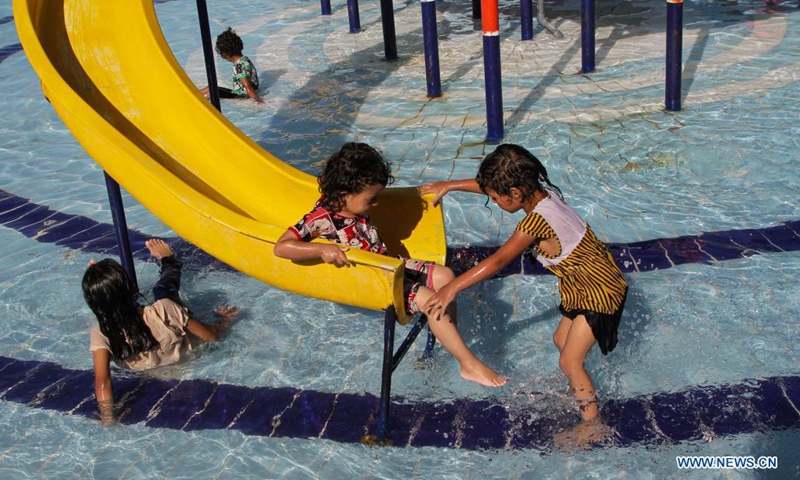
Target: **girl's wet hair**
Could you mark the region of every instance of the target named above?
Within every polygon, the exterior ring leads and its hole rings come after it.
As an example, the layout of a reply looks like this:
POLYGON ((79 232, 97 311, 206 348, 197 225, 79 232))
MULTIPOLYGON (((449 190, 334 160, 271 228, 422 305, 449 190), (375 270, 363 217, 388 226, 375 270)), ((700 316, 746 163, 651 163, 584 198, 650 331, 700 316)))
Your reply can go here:
POLYGON ((149 329, 141 319, 135 297, 137 293, 137 288, 122 266, 112 259, 105 259, 88 267, 83 277, 82 286, 85 301, 96 316, 102 334, 108 338, 111 352, 117 359, 124 360, 156 347, 157 343, 149 329))
POLYGON ((243 42, 239 36, 229 27, 228 29, 217 36, 215 46, 215 50, 219 55, 224 56, 242 55, 244 47, 243 42))
POLYGON ((366 144, 351 142, 344 145, 327 160, 323 170, 318 177, 319 189, 322 196, 322 206, 337 212, 342 210, 345 205, 345 196, 357 194, 370 187, 378 184, 386 186, 394 182, 394 178, 391 173, 391 167, 389 162, 385 160, 378 150, 366 144))
POLYGON ((560 189, 550 182, 546 169, 538 159, 523 147, 512 144, 502 144, 493 152, 486 156, 480 165, 476 179, 482 191, 492 189, 500 195, 510 196, 512 187, 520 190, 524 201, 543 188, 542 184, 546 184, 562 197, 560 189))

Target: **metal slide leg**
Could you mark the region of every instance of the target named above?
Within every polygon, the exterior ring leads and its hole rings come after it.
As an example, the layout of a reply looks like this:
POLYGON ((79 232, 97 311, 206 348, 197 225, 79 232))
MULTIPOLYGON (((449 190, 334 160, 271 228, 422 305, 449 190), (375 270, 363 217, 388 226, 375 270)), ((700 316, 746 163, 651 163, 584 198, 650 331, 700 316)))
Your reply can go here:
POLYGON ((120 189, 119 185, 108 173, 104 172, 105 179, 116 237, 118 245, 121 264, 135 284, 138 285, 130 244, 120 189))
POLYGON ((196 0, 201 36, 201 41, 203 48, 204 58, 206 69, 209 93, 209 99, 214 107, 221 112, 221 107, 216 74, 216 69, 210 31, 207 7, 205 0, 196 0))
POLYGON ((386 442, 387 428, 389 417, 391 380, 393 369, 393 352, 394 346, 395 326, 397 318, 394 306, 390 306, 387 310, 385 315, 384 332, 384 352, 380 401, 376 432, 378 444, 383 444, 386 442))
POLYGON ((432 360, 435 353, 434 349, 436 342, 436 338, 432 331, 431 331, 429 326, 428 330, 428 334, 426 344, 422 359, 427 360, 432 360))
MULTIPOLYGON (((384 355, 382 369, 382 379, 378 418, 376 424, 376 432, 375 436, 369 435, 362 438, 362 442, 369 445, 392 445, 388 438, 391 392, 391 378, 394 371, 408 352, 417 337, 427 323, 427 319, 424 315, 413 326, 395 353, 394 349, 395 329, 397 320, 396 311, 393 305, 386 310, 384 329, 384 355)), ((429 335, 428 344, 435 342, 435 337, 429 335)))

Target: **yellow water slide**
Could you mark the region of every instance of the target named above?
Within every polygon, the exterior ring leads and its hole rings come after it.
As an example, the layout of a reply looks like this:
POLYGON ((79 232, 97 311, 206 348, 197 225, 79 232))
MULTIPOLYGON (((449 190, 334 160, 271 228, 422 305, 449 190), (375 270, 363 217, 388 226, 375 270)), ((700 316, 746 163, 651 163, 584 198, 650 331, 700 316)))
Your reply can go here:
MULTIPOLYGON (((139 202, 181 236, 232 267, 269 284, 298 294, 375 310, 396 306, 401 324, 408 321, 402 306, 402 261, 362 251, 348 251, 353 267, 340 269, 320 262, 294 262, 274 257, 273 245, 282 233, 308 211, 318 197, 315 178, 280 161, 243 134, 202 97, 173 56, 160 29, 152 0, 13 0, 15 23, 28 59, 42 81, 42 89, 58 114, 90 156, 139 202)), ((429 198, 420 198, 412 188, 388 188, 371 214, 392 253, 443 263, 445 252, 445 236, 441 208, 431 206, 429 198)))

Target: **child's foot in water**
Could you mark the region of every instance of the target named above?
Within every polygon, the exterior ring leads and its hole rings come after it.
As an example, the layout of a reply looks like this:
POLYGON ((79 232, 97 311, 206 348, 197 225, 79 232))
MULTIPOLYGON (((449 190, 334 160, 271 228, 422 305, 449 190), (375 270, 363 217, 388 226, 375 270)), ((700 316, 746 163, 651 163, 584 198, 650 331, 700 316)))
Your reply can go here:
POLYGON ((595 444, 601 444, 612 441, 616 438, 617 434, 616 430, 604 423, 599 415, 592 419, 583 421, 579 424, 556 435, 555 438, 556 444, 560 447, 568 450, 572 447, 585 447, 595 444))
POLYGON ((473 367, 462 365, 460 373, 465 380, 473 381, 482 385, 489 387, 499 387, 505 385, 510 379, 507 377, 499 374, 489 367, 484 364, 480 364, 473 367))
POLYGON ((172 251, 168 244, 162 240, 158 239, 150 239, 145 242, 145 245, 148 249, 153 257, 157 259, 160 259, 164 257, 168 257, 173 255, 172 251))

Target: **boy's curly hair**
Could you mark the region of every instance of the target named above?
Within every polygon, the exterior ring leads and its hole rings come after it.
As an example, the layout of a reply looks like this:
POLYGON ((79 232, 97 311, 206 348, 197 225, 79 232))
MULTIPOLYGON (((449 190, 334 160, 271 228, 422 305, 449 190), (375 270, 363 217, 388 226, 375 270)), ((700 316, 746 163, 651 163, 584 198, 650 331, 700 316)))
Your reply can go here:
POLYGON ((322 195, 321 205, 336 212, 341 211, 345 205, 345 196, 353 194, 357 194, 369 187, 378 184, 386 186, 394 182, 394 178, 391 173, 391 166, 375 148, 363 143, 350 142, 345 144, 327 160, 323 170, 318 177, 319 190, 322 195))
POLYGON ((216 39, 215 50, 220 56, 227 56, 242 55, 243 49, 244 47, 243 42, 239 36, 229 27, 227 30, 218 35, 216 39))

